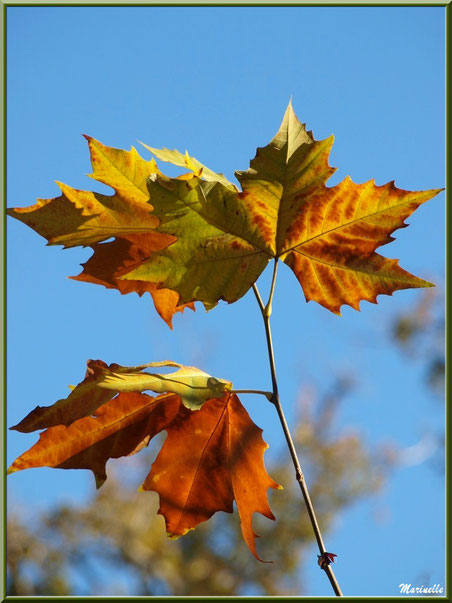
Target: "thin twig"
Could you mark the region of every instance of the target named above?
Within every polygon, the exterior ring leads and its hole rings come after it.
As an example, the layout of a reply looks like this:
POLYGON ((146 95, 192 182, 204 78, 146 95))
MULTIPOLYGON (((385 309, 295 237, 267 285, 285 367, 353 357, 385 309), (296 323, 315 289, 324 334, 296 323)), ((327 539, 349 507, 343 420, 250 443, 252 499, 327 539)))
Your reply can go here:
MULTIPOLYGON (((270 317, 272 309, 272 303, 275 286, 277 270, 277 259, 275 259, 274 269, 269 298, 266 307, 264 305, 256 284, 253 284, 253 290, 263 317, 267 341, 267 346, 271 375, 273 392, 270 400, 276 408, 289 450, 296 473, 296 479, 300 487, 321 556, 325 559, 326 550, 309 492, 283 410, 279 396, 276 373, 275 361, 270 324, 270 317)), ((331 566, 328 564, 321 568, 325 571, 336 596, 343 596, 331 566)))

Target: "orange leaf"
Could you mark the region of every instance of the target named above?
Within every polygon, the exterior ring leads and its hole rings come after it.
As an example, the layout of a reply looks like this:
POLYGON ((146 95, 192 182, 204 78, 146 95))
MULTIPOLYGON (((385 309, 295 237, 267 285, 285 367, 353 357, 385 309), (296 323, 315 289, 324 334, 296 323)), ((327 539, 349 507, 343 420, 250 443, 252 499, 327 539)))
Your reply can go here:
POLYGON ((50 406, 44 407, 38 406, 33 410, 21 421, 10 429, 25 433, 58 425, 69 425, 78 419, 91 414, 100 406, 115 396, 117 392, 110 390, 98 388, 99 375, 103 370, 108 368, 107 364, 100 360, 88 360, 86 374, 84 380, 73 389, 67 398, 59 400, 50 406))
POLYGON ((87 417, 77 420, 68 427, 61 425, 50 427, 40 435, 39 441, 26 452, 14 461, 8 471, 10 473, 29 468, 42 467, 90 469, 94 474, 98 489, 106 479, 106 463, 109 458, 117 458, 134 454, 147 445, 152 437, 166 427, 177 413, 180 405, 179 397, 171 394, 165 394, 155 398, 139 393, 120 393, 117 397, 98 408, 95 417, 87 417))
POLYGON ((91 246, 95 252, 85 264, 82 273, 70 278, 80 281, 103 285, 108 288, 116 288, 123 294, 135 292, 140 296, 147 292, 152 296, 156 310, 165 322, 172 328, 172 317, 177 312, 183 312, 186 307, 195 310, 194 303, 179 305, 179 294, 169 289, 159 288, 157 284, 144 281, 120 280, 120 276, 149 258, 153 252, 162 248, 161 241, 156 241, 154 235, 138 234, 116 239, 112 242, 96 243, 91 246))
POLYGON ((325 187, 312 191, 302 199, 298 199, 299 209, 297 217, 285 231, 282 258, 293 270, 303 289, 307 301, 314 300, 336 314, 340 314, 341 305, 348 305, 359 311, 360 300, 376 303, 378 294, 392 295, 393 291, 416 287, 432 287, 430 283, 413 275, 399 267, 398 260, 390 259, 375 253, 375 249, 392 241, 394 230, 408 226, 404 221, 424 202, 436 195, 440 191, 411 192, 396 188, 393 182, 378 187, 373 180, 363 184, 356 184, 348 177, 332 189, 325 187))
POLYGON ((253 423, 236 395, 226 394, 223 398, 208 400, 199 411, 193 412, 181 406, 179 413, 166 429, 168 436, 141 489, 156 491, 160 497, 160 513, 165 517, 168 534, 173 537, 182 536, 202 522, 207 520, 217 511, 232 512, 235 499, 240 517, 243 537, 254 556, 261 561, 256 551, 255 536, 252 527, 252 514, 258 512, 269 518, 274 519, 267 500, 267 488, 281 488, 267 475, 262 458, 267 445, 262 438, 262 430, 253 423))

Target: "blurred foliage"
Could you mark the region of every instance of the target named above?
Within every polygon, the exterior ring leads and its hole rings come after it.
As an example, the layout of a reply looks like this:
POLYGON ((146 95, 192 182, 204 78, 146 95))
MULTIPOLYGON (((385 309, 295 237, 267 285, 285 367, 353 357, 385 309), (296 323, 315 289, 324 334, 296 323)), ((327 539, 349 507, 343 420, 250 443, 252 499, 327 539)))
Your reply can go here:
MULTIPOLYGON (((237 514, 218 513, 208 522, 176 541, 167 539, 163 518, 156 514, 159 499, 155 493, 135 493, 132 485, 145 475, 156 452, 150 445, 149 453, 127 459, 127 464, 109 462, 110 476, 105 485, 82 507, 59 506, 44 513, 34 522, 24 521, 18 513, 11 512, 8 522, 8 570, 7 591, 9 595, 164 595, 187 596, 268 595, 300 595, 304 592, 303 564, 315 567, 317 559, 312 530, 286 449, 279 454, 266 453, 266 464, 272 477, 285 487, 283 491, 269 491, 271 507, 277 518, 276 522, 254 515, 254 529, 261 536, 258 545, 261 556, 275 563, 260 563, 251 556, 241 536, 237 514)), ((323 534, 329 531, 340 512, 363 497, 376 492, 382 484, 388 469, 378 451, 369 452, 359 433, 338 431, 338 411, 342 400, 353 385, 348 379, 338 379, 329 393, 319 395, 313 391, 302 393, 298 401, 298 415, 293 432, 296 445, 302 453, 302 462, 323 534)))
POLYGON ((445 379, 445 317, 444 300, 441 290, 433 289, 428 289, 420 295, 418 304, 409 312, 398 315, 392 323, 391 335, 401 350, 423 365, 426 382, 435 392, 444 399, 445 379))

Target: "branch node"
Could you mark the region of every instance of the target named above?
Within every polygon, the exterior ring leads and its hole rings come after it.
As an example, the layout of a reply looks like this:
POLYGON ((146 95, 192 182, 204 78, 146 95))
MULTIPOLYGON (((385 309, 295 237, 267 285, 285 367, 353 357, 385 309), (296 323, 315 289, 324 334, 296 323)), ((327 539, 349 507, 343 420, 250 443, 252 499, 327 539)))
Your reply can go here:
POLYGON ((337 555, 332 553, 326 552, 325 551, 322 555, 318 555, 318 565, 319 565, 321 569, 326 569, 330 564, 335 562, 335 557, 337 557, 337 555))
POLYGON ((265 305, 264 314, 265 318, 269 319, 272 313, 272 305, 271 300, 267 305, 266 307, 265 305))
POLYGON ((280 404, 279 395, 277 392, 273 392, 270 397, 268 397, 269 400, 273 405, 277 406, 280 404))
POLYGON ((296 480, 301 483, 302 482, 304 482, 304 475, 301 469, 297 467, 296 470, 296 480))

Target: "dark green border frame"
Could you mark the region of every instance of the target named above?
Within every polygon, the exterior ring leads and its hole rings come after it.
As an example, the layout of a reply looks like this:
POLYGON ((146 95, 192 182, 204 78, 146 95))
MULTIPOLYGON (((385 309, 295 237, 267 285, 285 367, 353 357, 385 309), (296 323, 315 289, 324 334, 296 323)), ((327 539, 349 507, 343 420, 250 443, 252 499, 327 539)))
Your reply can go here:
MULTIPOLYGON (((88 0, 76 2, 50 2, 11 0, 0 0, 0 30, 3 35, 3 42, 0 47, 2 75, 1 81, 2 91, 1 96, 3 107, 0 129, 3 143, 1 149, 2 202, 0 216, 0 231, 2 235, 2 243, 0 247, 0 282, 6 291, 6 236, 5 219, 6 197, 6 64, 7 10, 8 7, 127 7, 155 6, 160 7, 294 7, 302 6, 317 7, 445 7, 446 43, 446 222, 446 388, 446 428, 445 449, 446 471, 446 506, 447 512, 452 503, 450 498, 449 461, 451 453, 449 434, 450 413, 449 408, 450 381, 449 330, 451 311, 451 300, 449 279, 450 259, 450 225, 451 215, 449 199, 451 147, 450 138, 450 106, 451 102, 449 73, 451 64, 450 56, 452 51, 450 37, 452 23, 451 10, 452 0, 445 1, 437 0, 410 0, 394 2, 387 0, 365 2, 361 0, 345 2, 338 1, 282 2, 269 1, 244 2, 233 0, 226 2, 199 2, 171 0, 160 2, 137 1, 129 3, 120 0, 116 2, 109 0, 92 2, 88 0)), ((6 293, 0 296, 0 328, 3 344, 0 348, 0 364, 2 377, 1 394, 0 431, 3 439, 0 449, 0 459, 3 469, 0 479, 1 494, 0 499, 1 530, 0 563, 1 567, 0 580, 0 593, 1 601, 33 601, 39 599, 46 601, 89 600, 109 600, 109 597, 28 597, 6 596, 6 421, 6 293)), ((157 602, 184 600, 218 601, 243 599, 253 601, 269 600, 274 601, 286 601, 309 600, 309 597, 115 597, 114 600, 151 600, 157 602)), ((420 601, 442 600, 451 601, 450 576, 450 514, 446 512, 446 593, 444 597, 404 597, 420 601)), ((371 600, 400 601, 401 597, 358 597, 371 600)), ((316 597, 316 601, 334 599, 334 597, 316 597)), ((344 599, 357 599, 345 596, 344 599)))

